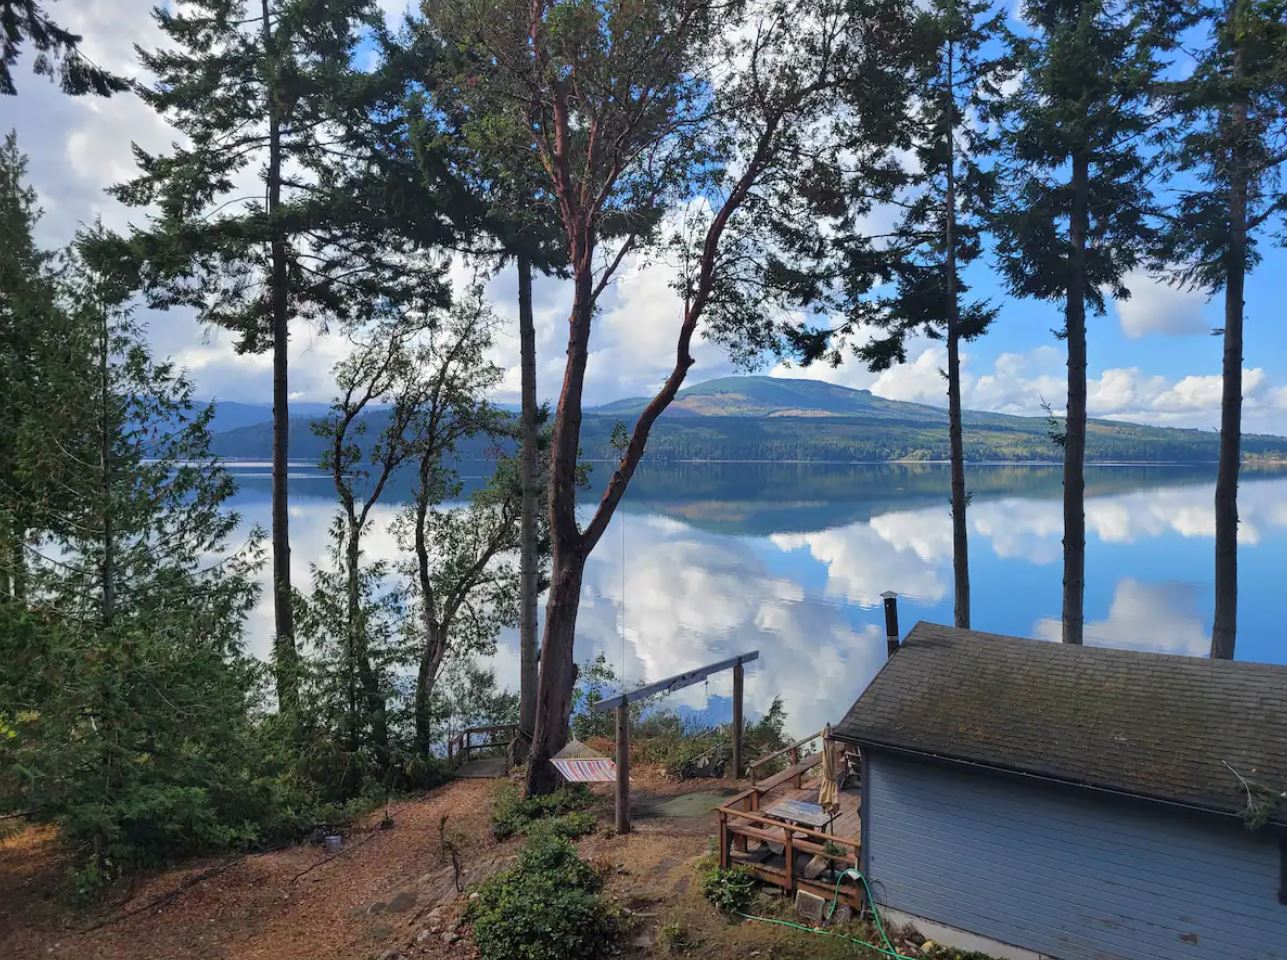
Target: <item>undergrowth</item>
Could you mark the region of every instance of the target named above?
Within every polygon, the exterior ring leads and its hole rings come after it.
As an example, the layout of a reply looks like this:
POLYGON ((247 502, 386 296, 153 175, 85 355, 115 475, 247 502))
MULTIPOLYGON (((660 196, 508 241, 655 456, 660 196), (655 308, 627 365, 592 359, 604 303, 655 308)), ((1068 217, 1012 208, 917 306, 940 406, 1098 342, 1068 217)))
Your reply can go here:
POLYGON ((601 895, 603 877, 578 857, 574 846, 565 838, 547 830, 537 830, 529 838, 515 866, 488 879, 479 888, 466 913, 483 960, 562 960, 571 956, 581 960, 593 960, 612 951, 624 924, 620 915, 601 895))
POLYGON ((593 832, 595 825, 594 816, 587 811, 593 800, 593 794, 583 785, 566 786, 547 795, 524 798, 515 784, 503 783, 493 796, 491 815, 493 836, 500 841, 514 835, 527 835, 537 823, 541 824, 544 831, 568 838, 575 838, 593 832))

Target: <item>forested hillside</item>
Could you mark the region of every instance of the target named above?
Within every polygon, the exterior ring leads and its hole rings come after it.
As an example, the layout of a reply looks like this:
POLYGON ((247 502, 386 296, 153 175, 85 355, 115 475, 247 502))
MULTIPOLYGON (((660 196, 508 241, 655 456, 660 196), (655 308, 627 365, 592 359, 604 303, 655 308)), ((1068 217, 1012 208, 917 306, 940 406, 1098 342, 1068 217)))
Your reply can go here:
MULTIPOLYGON (((730 376, 684 389, 653 429, 646 453, 650 460, 862 461, 947 460, 949 455, 946 410, 928 405, 883 399, 866 392, 817 381, 730 376)), ((1088 426, 1087 456, 1091 461, 1210 462, 1217 458, 1219 438, 1215 431, 1153 427, 1115 421, 1091 420, 1088 426)), ((1060 461, 1061 449, 1051 438, 1052 424, 1045 418, 967 411, 964 415, 964 448, 968 461, 1060 461)), ((630 425, 645 401, 627 398, 586 411, 582 429, 582 454, 590 460, 611 459, 613 428, 620 422, 630 425)), ((271 451, 271 423, 264 422, 215 434, 214 453, 230 459, 264 459, 271 451)), ((311 430, 311 421, 300 417, 292 426, 292 459, 315 462, 323 453, 324 441, 311 430)), ((1247 434, 1243 445, 1247 458, 1287 459, 1287 438, 1247 434)), ((497 441, 479 437, 462 444, 458 454, 465 459, 483 459, 497 448, 497 441)), ((386 411, 368 413, 371 436, 379 434, 386 411)))

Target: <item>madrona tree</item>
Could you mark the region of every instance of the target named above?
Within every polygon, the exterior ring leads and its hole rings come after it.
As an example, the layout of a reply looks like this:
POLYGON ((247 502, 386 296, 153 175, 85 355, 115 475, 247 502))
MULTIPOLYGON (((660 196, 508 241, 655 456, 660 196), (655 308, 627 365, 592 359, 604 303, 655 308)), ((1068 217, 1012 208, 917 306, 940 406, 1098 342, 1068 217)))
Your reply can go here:
POLYGON ((1156 248, 1158 204, 1151 185, 1157 162, 1155 134, 1162 115, 1157 98, 1163 71, 1162 52, 1174 41, 1175 23, 1167 0, 1122 3, 1115 0, 1036 0, 1023 6, 1029 32, 1013 42, 1021 82, 1002 119, 1006 184, 996 231, 1000 264, 1012 293, 1060 303, 1065 321, 1055 334, 1067 347, 1067 388, 1065 429, 1058 439, 1064 455, 1062 640, 1080 645, 1084 626, 1085 558, 1084 470, 1087 420, 1087 311, 1103 314, 1107 297, 1128 298, 1123 276, 1146 261, 1156 248))
POLYGON ((751 352, 772 339, 779 310, 817 297, 822 280, 809 271, 825 228, 803 220, 805 185, 831 182, 825 169, 845 148, 864 147, 870 111, 832 109, 844 85, 880 81, 899 61, 908 12, 902 4, 886 2, 765 3, 752 8, 695 0, 610 4, 588 1, 491 2, 426 4, 426 15, 437 33, 468 50, 473 69, 466 83, 481 100, 513 104, 512 122, 496 129, 495 149, 535 155, 558 213, 571 281, 566 367, 553 419, 549 503, 552 561, 527 788, 531 794, 552 791, 558 779, 548 759, 567 739, 574 678, 573 645, 585 562, 609 524, 642 457, 653 425, 677 394, 693 362, 692 349, 699 330, 751 352), (678 269, 674 364, 629 433, 599 502, 583 527, 577 516, 577 461, 591 332, 602 293, 628 256, 657 237, 657 210, 669 210, 678 269))

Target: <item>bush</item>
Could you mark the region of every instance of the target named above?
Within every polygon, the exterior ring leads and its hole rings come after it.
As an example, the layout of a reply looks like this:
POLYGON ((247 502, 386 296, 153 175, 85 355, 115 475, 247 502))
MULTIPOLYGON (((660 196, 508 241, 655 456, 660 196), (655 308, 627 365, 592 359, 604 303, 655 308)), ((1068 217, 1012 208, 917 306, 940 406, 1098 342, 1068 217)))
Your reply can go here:
MULTIPOLYGON (((507 782, 495 794, 492 805, 492 832, 495 839, 502 840, 517 834, 526 834, 533 823, 550 818, 559 818, 586 810, 593 800, 593 794, 583 785, 570 785, 546 795, 523 798, 517 787, 507 782)), ((593 819, 588 813, 579 819, 563 822, 564 836, 579 836, 593 831, 593 819), (584 828, 587 821, 590 827, 574 832, 579 828, 584 828)))
POLYGON ((541 833, 548 833, 568 839, 576 839, 593 833, 597 825, 593 814, 587 811, 577 811, 557 816, 530 822, 524 832, 531 837, 541 833))
POLYGON ((756 881, 749 873, 740 868, 723 869, 716 867, 703 875, 701 885, 702 894, 723 913, 744 913, 749 907, 755 895, 756 881))
POLYGON ((483 882, 467 913, 483 960, 563 960, 568 957, 590 960, 608 953, 620 928, 620 919, 599 894, 602 883, 600 876, 578 857, 572 843, 548 830, 538 830, 528 841, 515 866, 483 882))

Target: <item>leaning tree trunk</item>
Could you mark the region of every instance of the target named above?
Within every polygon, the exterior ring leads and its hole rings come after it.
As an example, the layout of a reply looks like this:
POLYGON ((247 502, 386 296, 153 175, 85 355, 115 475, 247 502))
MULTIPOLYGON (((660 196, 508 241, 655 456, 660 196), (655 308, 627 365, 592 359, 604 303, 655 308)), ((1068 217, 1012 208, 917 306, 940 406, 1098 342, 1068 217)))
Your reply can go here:
MULTIPOLYGON (((388 771, 390 760, 390 750, 386 700, 380 688, 379 679, 372 665, 366 635, 364 617, 361 605, 360 570, 360 534, 356 529, 354 520, 350 518, 350 533, 346 549, 346 579, 347 595, 346 606, 348 641, 352 663, 350 669, 356 666, 366 718, 370 725, 372 746, 377 768, 383 773, 388 771)), ((358 726, 356 715, 353 719, 355 730, 358 726)))
POLYGON ((525 758, 534 733, 538 674, 537 611, 538 594, 537 519, 537 496, 539 467, 535 340, 532 300, 532 266, 529 258, 521 254, 517 257, 521 369, 521 406, 522 447, 520 466, 522 490, 520 544, 521 611, 520 620, 520 692, 518 733, 513 760, 519 763, 525 758))
POLYGON ((947 45, 947 74, 948 118, 946 138, 947 155, 944 238, 946 295, 951 507, 953 542, 954 600, 954 622, 956 627, 969 629, 970 623, 970 585, 968 551, 967 502, 963 447, 960 366, 960 323, 955 242, 955 203, 953 65, 953 48, 950 41, 947 45))
MULTIPOLYGON (((1219 458, 1214 500, 1215 524, 1215 601, 1211 647, 1212 658, 1233 659, 1235 650, 1237 614, 1237 495, 1241 454, 1241 431, 1244 297, 1247 232, 1247 154, 1246 150, 1247 104, 1241 94, 1230 109, 1230 177, 1229 246, 1226 264, 1222 373, 1222 396, 1219 458)), ((1228 29, 1234 44, 1233 80, 1239 81, 1246 71, 1238 23, 1239 1, 1230 4, 1228 29)))
MULTIPOLYGON (((288 496, 289 391, 288 382, 288 324, 289 314, 286 245, 279 226, 272 224, 270 302, 272 334, 273 406, 271 543, 272 549, 274 616, 275 624, 274 653, 275 684, 280 710, 292 713, 298 704, 297 651, 295 646, 291 583, 288 496)), ((275 92, 270 82, 267 100, 269 127, 269 152, 267 170, 267 214, 270 224, 280 208, 282 153, 280 122, 275 92)), ((262 0, 262 31, 266 56, 276 48, 271 26, 269 0, 262 0)), ((275 66, 268 55, 270 75, 275 66)))
POLYGON ((581 419, 581 398, 588 355, 589 336, 593 307, 593 280, 590 252, 587 244, 581 257, 572 256, 576 275, 574 299, 569 325, 568 359, 553 428, 549 486, 550 531, 552 544, 551 577, 539 663, 539 679, 533 735, 526 784, 527 795, 547 794, 558 787, 558 775, 548 760, 566 743, 574 682, 574 650, 575 630, 586 554, 576 516, 576 488, 581 419))
POLYGON ((1087 349, 1085 312, 1086 240, 1088 231, 1089 175, 1088 154, 1084 148, 1075 152, 1072 159, 1069 272, 1066 310, 1067 370, 1067 405, 1064 444, 1064 552, 1062 638, 1064 643, 1080 645, 1083 641, 1085 562, 1084 470, 1087 416, 1087 349))
POLYGON ((431 614, 426 610, 422 617, 425 639, 418 666, 413 708, 416 742, 418 751, 426 755, 430 752, 433 741, 432 697, 436 683, 446 652, 445 629, 433 619, 431 614))

